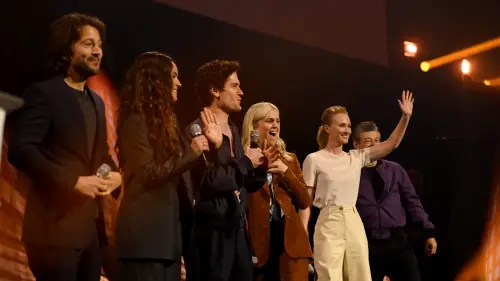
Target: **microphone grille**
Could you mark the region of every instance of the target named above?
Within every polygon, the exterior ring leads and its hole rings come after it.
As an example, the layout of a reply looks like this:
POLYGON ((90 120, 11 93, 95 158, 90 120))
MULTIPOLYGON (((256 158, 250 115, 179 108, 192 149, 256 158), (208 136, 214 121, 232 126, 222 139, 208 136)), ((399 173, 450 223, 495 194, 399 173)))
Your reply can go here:
POLYGON ((96 174, 100 177, 106 177, 109 173, 111 171, 111 167, 108 164, 104 163, 98 169, 96 174))
POLYGON ((197 124, 192 124, 190 128, 190 132, 192 137, 196 137, 202 135, 202 131, 201 127, 197 124))
POLYGON ((257 138, 258 139, 260 135, 260 134, 258 130, 252 130, 250 134, 250 136, 253 140, 253 138, 257 138))

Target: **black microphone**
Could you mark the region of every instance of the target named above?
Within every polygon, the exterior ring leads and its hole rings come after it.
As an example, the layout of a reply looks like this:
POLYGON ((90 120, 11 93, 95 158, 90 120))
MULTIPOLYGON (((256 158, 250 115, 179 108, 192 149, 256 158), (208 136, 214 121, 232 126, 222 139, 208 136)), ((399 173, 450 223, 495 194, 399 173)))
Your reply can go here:
POLYGON ((97 177, 102 178, 106 177, 111 172, 111 168, 108 164, 104 163, 97 169, 96 175, 97 177))
MULTIPOLYGON (((192 138, 195 138, 203 135, 201 127, 197 124, 192 124, 190 127, 190 133, 192 138)), ((202 151, 202 156, 205 163, 208 167, 208 162, 206 158, 205 151, 202 151)))
POLYGON ((260 134, 258 130, 252 130, 250 134, 250 148, 254 149, 259 147, 259 140, 260 134))

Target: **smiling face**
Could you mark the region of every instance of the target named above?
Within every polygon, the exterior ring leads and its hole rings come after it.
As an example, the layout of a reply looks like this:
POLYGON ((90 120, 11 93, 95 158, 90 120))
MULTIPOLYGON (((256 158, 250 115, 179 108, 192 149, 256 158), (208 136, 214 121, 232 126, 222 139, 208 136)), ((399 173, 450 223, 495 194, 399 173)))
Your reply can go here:
POLYGON ((275 109, 271 109, 264 118, 258 121, 255 129, 259 130, 260 140, 261 145, 266 139, 268 144, 269 145, 275 145, 279 139, 280 127, 280 122, 279 111, 275 109))
POLYGON ((379 131, 366 131, 368 132, 363 132, 359 133, 359 142, 354 142, 354 147, 357 149, 363 149, 368 147, 372 147, 378 144, 380 144, 381 140, 381 135, 379 131))
POLYGON ((344 113, 337 113, 333 114, 330 120, 330 124, 323 127, 328 136, 329 141, 343 145, 348 143, 350 136, 352 132, 350 119, 348 115, 344 113))
POLYGON ((99 71, 103 54, 101 37, 99 32, 94 26, 86 25, 80 29, 80 39, 72 45, 72 54, 70 60, 70 71, 73 71, 84 77, 89 77, 98 73, 99 71))

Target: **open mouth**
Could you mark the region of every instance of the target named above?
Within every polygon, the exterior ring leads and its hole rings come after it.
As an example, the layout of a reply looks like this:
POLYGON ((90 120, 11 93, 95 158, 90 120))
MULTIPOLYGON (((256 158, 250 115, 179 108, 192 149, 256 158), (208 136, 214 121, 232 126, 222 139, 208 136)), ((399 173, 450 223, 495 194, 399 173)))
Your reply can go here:
POLYGON ((269 132, 269 136, 270 135, 274 137, 277 136, 278 133, 277 130, 270 130, 269 132))

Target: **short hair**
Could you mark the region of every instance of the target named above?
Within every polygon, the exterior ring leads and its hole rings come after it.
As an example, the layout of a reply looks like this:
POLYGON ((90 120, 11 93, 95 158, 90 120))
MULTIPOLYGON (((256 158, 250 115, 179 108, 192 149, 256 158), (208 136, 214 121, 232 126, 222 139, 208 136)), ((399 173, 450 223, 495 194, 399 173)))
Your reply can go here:
POLYGON ((48 50, 49 50, 49 62, 53 71, 58 74, 66 74, 70 64, 70 58, 72 55, 72 45, 81 38, 81 31, 84 26, 91 26, 97 29, 100 35, 102 42, 104 43, 106 35, 106 28, 104 23, 96 17, 91 16, 78 13, 71 13, 65 15, 53 22, 51 26, 48 50))
POLYGON ((324 110, 324 111, 321 118, 321 124, 318 130, 317 137, 317 142, 319 146, 320 149, 324 149, 327 145, 329 136, 328 135, 325 130, 325 126, 331 124, 332 117, 333 115, 342 113, 348 115, 348 112, 346 108, 342 106, 331 106, 324 110))
POLYGON ((360 134, 364 132, 370 132, 374 131, 379 132, 378 126, 377 126, 375 122, 371 121, 365 121, 360 123, 356 126, 353 136, 353 141, 359 143, 360 139, 360 134))
POLYGON ((207 106, 212 103, 214 98, 210 91, 210 90, 214 89, 222 91, 225 83, 229 76, 236 72, 237 74, 241 68, 239 63, 237 61, 219 60, 213 60, 199 67, 196 73, 195 82, 195 91, 200 101, 202 106, 207 106))
MULTIPOLYGON (((259 121, 264 119, 270 111, 275 110, 279 112, 278 106, 268 102, 261 102, 253 105, 248 109, 244 117, 242 129, 242 143, 244 147, 250 146, 251 137, 251 133, 257 126, 259 121)), ((291 160, 290 154, 286 150, 286 145, 284 141, 281 137, 278 137, 277 142, 279 150, 285 159, 291 160)))

